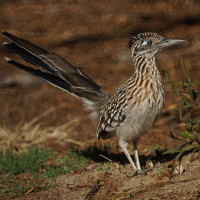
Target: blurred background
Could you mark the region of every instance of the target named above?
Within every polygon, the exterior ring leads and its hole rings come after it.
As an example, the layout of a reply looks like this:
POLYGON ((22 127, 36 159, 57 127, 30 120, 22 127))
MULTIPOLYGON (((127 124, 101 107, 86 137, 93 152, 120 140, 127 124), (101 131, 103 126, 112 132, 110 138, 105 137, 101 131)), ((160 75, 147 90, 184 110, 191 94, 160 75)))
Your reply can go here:
MULTIPOLYGON (((157 62, 166 86, 166 102, 163 112, 150 132, 141 138, 139 145, 139 151, 150 145, 158 144, 164 146, 170 142, 169 133, 170 128, 178 126, 178 117, 175 109, 179 100, 168 85, 163 71, 170 71, 172 80, 180 80, 185 79, 180 64, 180 56, 184 59, 185 65, 191 77, 196 81, 200 82, 200 2, 196 0, 168 0, 152 1, 140 0, 136 1, 130 0, 105 0, 99 1, 85 0, 81 1, 67 0, 54 0, 48 1, 40 0, 1 0, 0 7, 0 29, 30 41, 50 52, 55 52, 83 71, 106 91, 112 94, 126 80, 132 75, 133 71, 131 56, 128 46, 128 42, 133 35, 142 32, 155 32, 167 38, 181 38, 186 40, 191 44, 187 46, 177 46, 167 49, 158 55, 157 62)), ((22 148, 36 144, 64 150, 96 144, 96 127, 99 121, 94 121, 89 118, 83 106, 79 100, 60 90, 49 85, 6 63, 4 56, 10 57, 21 62, 19 57, 9 52, 1 44, 0 51, 0 143, 2 147, 8 148, 12 145, 16 148, 22 148)), ((116 138, 109 140, 113 151, 116 151, 116 138)), ((2 35, 0 42, 7 41, 2 35)))

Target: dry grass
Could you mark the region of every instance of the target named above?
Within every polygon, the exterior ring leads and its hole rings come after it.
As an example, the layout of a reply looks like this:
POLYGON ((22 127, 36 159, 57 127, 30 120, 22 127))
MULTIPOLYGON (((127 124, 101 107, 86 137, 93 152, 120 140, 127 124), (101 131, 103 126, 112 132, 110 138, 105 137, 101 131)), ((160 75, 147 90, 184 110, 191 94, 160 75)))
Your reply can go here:
POLYGON ((40 120, 47 116, 54 111, 53 107, 45 112, 29 121, 30 122, 19 122, 14 132, 12 131, 8 128, 4 126, 0 128, 0 145, 4 152, 5 151, 9 149, 14 149, 18 151, 32 146, 35 145, 44 146, 47 141, 51 139, 56 140, 53 142, 61 144, 71 143, 81 147, 85 144, 83 143, 75 140, 71 138, 70 139, 70 134, 74 133, 74 130, 80 119, 78 117, 60 126, 56 127, 51 127, 43 128, 42 129, 40 120))

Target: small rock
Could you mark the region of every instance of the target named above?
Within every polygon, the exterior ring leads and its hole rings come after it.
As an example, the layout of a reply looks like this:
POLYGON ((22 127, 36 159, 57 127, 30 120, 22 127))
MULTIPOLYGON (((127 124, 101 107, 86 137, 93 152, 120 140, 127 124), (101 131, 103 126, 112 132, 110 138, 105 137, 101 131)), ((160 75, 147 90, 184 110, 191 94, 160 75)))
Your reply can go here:
POLYGON ((183 165, 179 164, 181 165, 177 165, 179 166, 175 167, 174 172, 174 174, 181 174, 185 171, 185 167, 184 169, 183 165))

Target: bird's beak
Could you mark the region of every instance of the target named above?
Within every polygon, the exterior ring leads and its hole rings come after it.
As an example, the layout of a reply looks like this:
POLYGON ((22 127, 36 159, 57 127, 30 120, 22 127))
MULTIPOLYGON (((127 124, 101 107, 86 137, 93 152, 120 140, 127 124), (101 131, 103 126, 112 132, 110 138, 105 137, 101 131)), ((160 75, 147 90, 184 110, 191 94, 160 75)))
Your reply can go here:
POLYGON ((185 40, 181 39, 165 39, 162 43, 156 44, 156 47, 161 48, 159 49, 171 46, 182 43, 187 44, 189 43, 185 40))

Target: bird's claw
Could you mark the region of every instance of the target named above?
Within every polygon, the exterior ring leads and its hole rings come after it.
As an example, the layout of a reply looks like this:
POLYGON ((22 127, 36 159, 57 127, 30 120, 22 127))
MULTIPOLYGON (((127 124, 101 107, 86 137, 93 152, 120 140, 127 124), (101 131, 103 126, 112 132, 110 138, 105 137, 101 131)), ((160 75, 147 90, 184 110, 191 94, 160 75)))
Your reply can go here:
POLYGON ((148 173, 149 172, 153 170, 153 168, 149 168, 147 169, 141 170, 137 170, 133 173, 126 173, 126 176, 131 177, 139 175, 147 175, 148 173))

